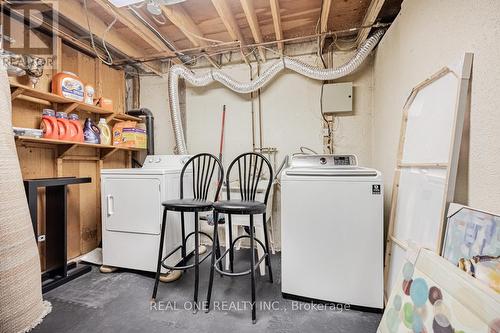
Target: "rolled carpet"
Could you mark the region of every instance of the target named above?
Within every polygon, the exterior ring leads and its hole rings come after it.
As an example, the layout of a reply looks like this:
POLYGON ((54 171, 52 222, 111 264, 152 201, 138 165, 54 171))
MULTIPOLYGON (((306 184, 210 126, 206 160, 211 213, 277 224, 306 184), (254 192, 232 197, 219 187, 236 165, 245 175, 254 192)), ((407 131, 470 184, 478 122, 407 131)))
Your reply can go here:
POLYGON ((39 324, 51 310, 51 303, 42 300, 41 285, 41 273, 38 249, 35 241, 34 234, 24 189, 23 182, 12 130, 12 111, 10 89, 7 73, 2 61, 0 61, 0 202, 0 333, 8 333, 27 332, 39 324))

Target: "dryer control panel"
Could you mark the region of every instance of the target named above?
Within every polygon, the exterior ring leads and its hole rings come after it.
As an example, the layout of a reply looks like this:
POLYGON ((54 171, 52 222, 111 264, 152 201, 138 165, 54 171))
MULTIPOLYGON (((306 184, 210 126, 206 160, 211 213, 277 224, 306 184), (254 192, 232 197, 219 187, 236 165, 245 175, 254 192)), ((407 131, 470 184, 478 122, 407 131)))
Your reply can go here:
POLYGON ((188 155, 148 155, 144 161, 143 168, 148 169, 170 169, 174 168, 180 170, 187 161, 192 156, 188 155))

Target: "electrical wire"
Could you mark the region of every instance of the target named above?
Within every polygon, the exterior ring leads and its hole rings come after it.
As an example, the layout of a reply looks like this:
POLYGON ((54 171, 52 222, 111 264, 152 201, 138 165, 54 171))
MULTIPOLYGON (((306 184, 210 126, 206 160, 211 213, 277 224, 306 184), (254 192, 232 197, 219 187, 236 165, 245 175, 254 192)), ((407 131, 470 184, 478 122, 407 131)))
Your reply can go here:
POLYGON ((308 147, 303 146, 302 145, 299 149, 302 154, 308 154, 308 155, 312 154, 314 155, 318 155, 318 153, 312 149, 308 147), (308 153, 305 151, 309 151, 309 153, 308 153))
POLYGON ((101 39, 102 39, 103 48, 107 54, 108 60, 104 59, 100 56, 98 51, 95 45, 93 34, 91 29, 89 16, 87 4, 87 0, 83 0, 85 12, 86 19, 89 33, 91 41, 91 45, 98 58, 105 64, 110 66, 113 65, 113 59, 111 55, 111 54, 107 48, 105 39, 106 35, 117 21, 117 16, 115 12, 114 16, 114 19, 108 26, 104 32, 101 39))
POLYGON ((332 131, 331 124, 335 121, 331 121, 327 119, 323 111, 323 98, 324 86, 324 82, 322 82, 320 92, 319 105, 320 103, 320 112, 323 119, 327 126, 327 138, 328 136, 327 143, 327 147, 329 154, 333 153, 332 131))
MULTIPOLYGON (((327 66, 324 60, 322 53, 322 41, 324 37, 319 35, 317 40, 318 42, 318 55, 322 63, 324 68, 327 68, 327 66)), ((320 33, 320 28, 322 23, 322 19, 323 9, 324 0, 322 0, 321 3, 321 7, 319 16, 316 27, 316 31, 315 31, 317 34, 320 33)))
POLYGON ((160 15, 152 15, 152 17, 157 24, 162 25, 164 25, 168 22, 167 21, 166 17, 162 14, 160 15), (162 19, 164 20, 159 20, 156 16, 164 18, 162 19))

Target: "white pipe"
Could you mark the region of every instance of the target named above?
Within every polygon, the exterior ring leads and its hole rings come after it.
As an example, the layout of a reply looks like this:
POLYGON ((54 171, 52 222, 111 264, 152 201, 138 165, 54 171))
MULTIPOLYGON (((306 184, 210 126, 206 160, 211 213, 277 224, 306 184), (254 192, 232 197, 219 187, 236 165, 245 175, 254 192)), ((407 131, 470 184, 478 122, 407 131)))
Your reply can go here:
POLYGON ((182 65, 175 65, 171 67, 169 74, 169 103, 171 112, 172 126, 174 131, 177 149, 176 154, 188 154, 187 147, 185 141, 185 136, 182 125, 178 91, 179 79, 181 77, 191 84, 198 87, 205 86, 217 81, 233 91, 240 93, 249 93, 257 90, 263 87, 267 84, 280 72, 285 68, 290 69, 302 75, 312 79, 324 81, 336 79, 352 73, 359 67, 374 48, 385 32, 385 29, 379 29, 372 36, 365 41, 350 60, 344 64, 336 68, 326 69, 314 67, 297 60, 285 57, 271 65, 269 68, 253 81, 245 82, 240 82, 235 80, 220 70, 216 69, 212 69, 204 73, 196 74, 186 67, 182 65))

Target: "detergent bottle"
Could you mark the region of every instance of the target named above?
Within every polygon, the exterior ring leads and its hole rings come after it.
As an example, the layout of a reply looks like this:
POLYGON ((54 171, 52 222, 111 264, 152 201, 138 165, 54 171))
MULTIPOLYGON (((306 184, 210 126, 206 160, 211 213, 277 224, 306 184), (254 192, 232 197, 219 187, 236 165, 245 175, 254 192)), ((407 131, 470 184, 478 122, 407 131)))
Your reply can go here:
POLYGON ((52 92, 63 97, 81 102, 85 101, 84 100, 84 86, 81 80, 74 73, 66 71, 55 74, 52 80, 52 92))
POLYGON ((111 145, 111 130, 109 126, 104 118, 100 118, 98 125, 97 125, 100 131, 100 143, 102 144, 111 145))
POLYGON ((50 109, 43 109, 42 114, 42 120, 39 128, 43 130, 43 138, 52 139, 59 139, 59 132, 57 120, 55 116, 55 111, 50 109))
POLYGON ((99 144, 100 142, 100 131, 99 129, 90 118, 87 118, 85 122, 83 132, 84 136, 84 140, 86 143, 99 144))
POLYGON ((56 114, 57 122, 59 130, 59 139, 62 140, 71 140, 71 135, 69 127, 70 125, 67 113, 63 112, 57 112, 56 114))
POLYGON ((80 142, 84 142, 83 128, 81 123, 77 114, 71 113, 73 114, 69 114, 69 120, 70 126, 69 126, 71 134, 71 140, 73 141, 80 142))

